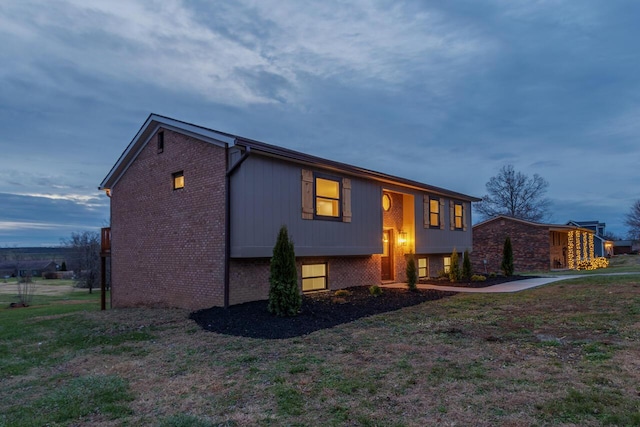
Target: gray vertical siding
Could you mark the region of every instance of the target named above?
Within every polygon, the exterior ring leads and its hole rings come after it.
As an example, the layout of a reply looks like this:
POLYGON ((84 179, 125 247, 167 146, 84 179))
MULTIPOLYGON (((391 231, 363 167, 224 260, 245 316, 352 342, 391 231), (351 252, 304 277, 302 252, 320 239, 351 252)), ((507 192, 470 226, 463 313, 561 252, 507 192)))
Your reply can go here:
POLYGON ((450 230, 449 198, 438 196, 445 201, 444 229, 423 228, 423 195, 427 193, 421 191, 381 184, 377 182, 320 169, 316 169, 252 153, 233 175, 231 181, 231 256, 235 258, 270 257, 280 226, 286 225, 291 236, 298 256, 341 256, 378 254, 382 252, 381 234, 383 229, 382 220, 381 198, 383 189, 414 196, 415 238, 415 254, 438 254, 451 253, 455 247, 460 252, 472 249, 471 207, 469 202, 464 202, 467 230, 450 230), (302 219, 301 172, 303 168, 340 178, 347 177, 351 179, 352 222, 302 219))
POLYGON ((301 172, 303 166, 253 154, 242 165, 233 175, 231 181, 231 256, 236 258, 257 257, 270 257, 280 227, 285 224, 295 245, 296 255, 300 256, 357 255, 368 255, 382 252, 381 234, 382 226, 382 215, 380 206, 381 194, 381 186, 374 182, 322 170, 316 171, 342 178, 349 177, 352 182, 352 221, 348 223, 337 221, 315 220, 303 220, 301 213, 301 172))
POLYGON ((466 250, 472 251, 472 235, 471 206, 469 202, 463 202, 467 227, 466 231, 458 230, 451 230, 450 225, 449 204, 450 200, 457 201, 461 201, 459 200, 444 197, 444 206, 445 211, 444 220, 444 229, 438 229, 424 228, 422 220, 423 211, 422 194, 425 194, 420 192, 419 201, 416 197, 416 253, 423 254, 451 253, 454 248, 459 252, 466 250))

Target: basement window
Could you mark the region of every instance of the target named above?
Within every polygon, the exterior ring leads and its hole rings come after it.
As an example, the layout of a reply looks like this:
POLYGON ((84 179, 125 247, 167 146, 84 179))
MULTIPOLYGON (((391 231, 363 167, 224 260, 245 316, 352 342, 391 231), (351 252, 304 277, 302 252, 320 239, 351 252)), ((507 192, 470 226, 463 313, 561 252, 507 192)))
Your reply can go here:
POLYGON ((419 258, 418 261, 418 277, 421 278, 426 278, 428 275, 427 258, 419 258))
POLYGON ((172 174, 173 182, 173 189, 175 190, 184 188, 185 183, 184 178, 184 174, 182 170, 178 172, 172 174))
POLYGON ((302 265, 302 291, 314 291, 327 289, 327 263, 322 263, 320 264, 308 264, 302 265))
POLYGON ((444 264, 444 272, 448 274, 451 270, 451 258, 450 256, 446 256, 443 258, 444 264))

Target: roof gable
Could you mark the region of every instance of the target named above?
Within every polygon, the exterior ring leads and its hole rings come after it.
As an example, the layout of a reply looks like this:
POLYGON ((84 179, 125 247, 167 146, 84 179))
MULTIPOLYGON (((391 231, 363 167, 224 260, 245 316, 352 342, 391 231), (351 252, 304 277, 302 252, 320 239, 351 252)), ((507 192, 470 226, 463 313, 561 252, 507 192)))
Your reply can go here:
POLYGON ((223 147, 233 143, 235 136, 222 132, 155 114, 150 114, 140 129, 126 148, 116 163, 101 183, 99 187, 100 190, 111 189, 117 182, 128 168, 138 156, 142 150, 159 128, 163 128, 187 135, 209 143, 223 147))

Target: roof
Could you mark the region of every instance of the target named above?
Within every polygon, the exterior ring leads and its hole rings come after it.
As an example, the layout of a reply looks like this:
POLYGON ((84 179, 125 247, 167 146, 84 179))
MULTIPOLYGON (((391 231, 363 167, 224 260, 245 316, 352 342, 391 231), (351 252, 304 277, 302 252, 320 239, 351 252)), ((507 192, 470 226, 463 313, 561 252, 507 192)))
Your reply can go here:
POLYGON ((269 156, 271 156, 302 164, 340 171, 353 175, 389 184, 393 184, 426 191, 442 195, 447 195, 456 198, 469 201, 479 201, 482 199, 442 188, 411 180, 339 162, 318 157, 272 145, 262 142, 241 137, 237 137, 236 142, 236 146, 246 147, 250 148, 252 153, 257 151, 269 156))
POLYGON ((543 223, 535 222, 512 217, 505 215, 498 215, 498 216, 491 218, 474 225, 473 228, 484 225, 497 220, 507 220, 521 223, 536 227, 547 228, 551 231, 566 231, 579 230, 588 232, 593 233, 593 230, 588 229, 581 227, 570 225, 543 223))
POLYGON ((580 226, 606 226, 606 223, 600 222, 596 220, 590 221, 577 221, 571 220, 566 224, 574 224, 580 226))
POLYGON ((245 149, 249 148, 251 153, 255 153, 305 165, 310 165, 327 169, 341 171, 348 174, 382 182, 422 190, 471 202, 480 201, 481 199, 442 188, 411 180, 370 170, 347 164, 314 156, 277 146, 181 121, 151 113, 98 188, 102 190, 110 189, 114 186, 146 145, 150 139, 160 127, 183 133, 213 144, 227 147, 231 145, 240 147, 245 149))

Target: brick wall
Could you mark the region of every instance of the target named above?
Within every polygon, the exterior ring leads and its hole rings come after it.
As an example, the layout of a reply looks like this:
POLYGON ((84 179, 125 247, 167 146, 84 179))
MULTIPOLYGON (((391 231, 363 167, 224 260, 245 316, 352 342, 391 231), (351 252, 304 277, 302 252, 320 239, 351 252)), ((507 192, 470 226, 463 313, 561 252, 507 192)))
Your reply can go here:
MULTIPOLYGON (((380 255, 365 257, 328 257, 296 258, 299 281, 298 285, 301 290, 301 267, 303 263, 328 263, 328 286, 330 291, 355 286, 369 286, 380 283, 380 255)), ((269 275, 270 259, 232 259, 230 265, 230 304, 238 304, 250 301, 268 299, 269 287, 269 275)))
POLYGON ((112 261, 112 302, 114 307, 139 306, 167 306, 197 309, 223 304, 224 248, 225 235, 224 216, 225 194, 224 179, 226 168, 225 149, 169 130, 164 130, 164 151, 158 154, 156 136, 154 136, 114 187, 111 201, 112 261), (185 188, 173 191, 172 173, 184 170, 185 188))
POLYGON ((474 271, 482 273, 486 270, 482 260, 487 260, 487 269, 489 273, 500 273, 504 243, 507 236, 511 239, 514 257, 514 267, 516 271, 550 270, 550 233, 548 227, 523 223, 519 221, 499 218, 473 227, 473 251, 471 255, 471 259, 474 271))

